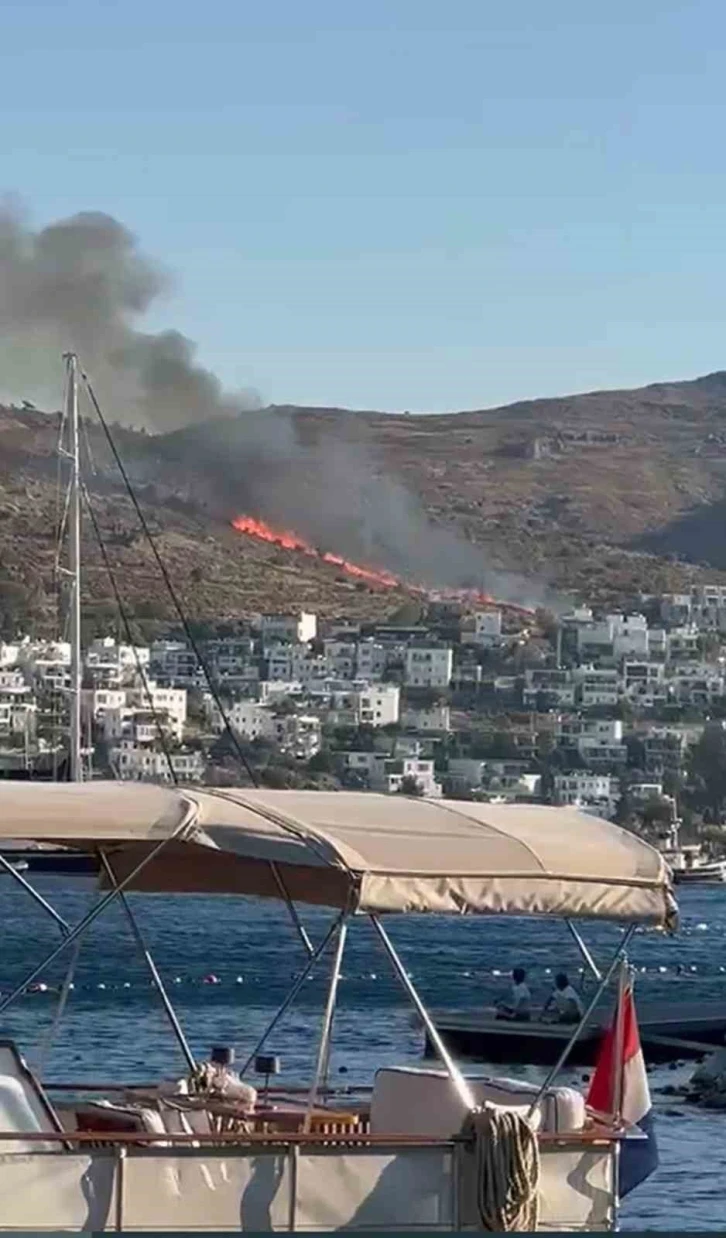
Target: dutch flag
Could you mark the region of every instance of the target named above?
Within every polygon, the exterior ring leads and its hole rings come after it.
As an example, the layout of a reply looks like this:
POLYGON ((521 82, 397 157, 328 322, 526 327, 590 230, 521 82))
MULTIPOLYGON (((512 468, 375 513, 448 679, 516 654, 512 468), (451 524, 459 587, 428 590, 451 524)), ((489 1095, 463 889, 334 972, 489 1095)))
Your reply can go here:
POLYGON ((600 1114, 611 1116, 619 1114, 625 1123, 638 1128, 645 1138, 626 1138, 621 1145, 619 1168, 619 1194, 622 1199, 654 1172, 658 1164, 658 1155, 647 1075, 640 1040, 631 983, 627 982, 622 990, 612 1025, 604 1038, 587 1098, 588 1107, 600 1114))

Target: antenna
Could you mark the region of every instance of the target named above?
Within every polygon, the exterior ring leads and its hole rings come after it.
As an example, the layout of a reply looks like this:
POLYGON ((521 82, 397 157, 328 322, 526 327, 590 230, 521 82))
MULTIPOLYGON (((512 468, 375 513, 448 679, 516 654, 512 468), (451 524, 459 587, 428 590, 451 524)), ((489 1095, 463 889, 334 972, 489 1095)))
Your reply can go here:
POLYGON ((81 566, 80 543, 81 519, 79 420, 78 395, 78 360, 76 354, 67 352, 64 356, 67 376, 67 398, 66 413, 69 436, 69 447, 68 454, 71 464, 71 472, 69 502, 69 566, 71 581, 69 628, 71 650, 70 655, 70 781, 83 781, 82 757, 81 706, 82 671, 81 630, 81 566))

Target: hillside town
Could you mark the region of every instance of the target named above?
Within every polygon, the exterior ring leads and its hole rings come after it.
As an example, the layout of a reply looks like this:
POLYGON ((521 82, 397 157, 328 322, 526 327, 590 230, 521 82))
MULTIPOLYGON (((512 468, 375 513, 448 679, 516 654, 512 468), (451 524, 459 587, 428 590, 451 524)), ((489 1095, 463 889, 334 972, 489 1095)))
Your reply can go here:
MULTIPOLYGON (((415 796, 569 804, 667 839, 677 822, 718 830, 726 792, 726 587, 698 586, 690 593, 640 597, 637 612, 598 614, 584 604, 558 616, 540 610, 530 617, 498 606, 468 612, 456 602, 429 603, 373 625, 320 621, 314 613, 258 615, 229 631, 188 640, 171 633, 146 645, 124 645, 108 634, 85 647, 82 698, 83 751, 87 777, 227 785, 252 778, 262 786, 354 789, 415 796)), ((21 638, 0 645, 0 771, 7 777, 62 777, 67 748, 70 644, 21 638)))

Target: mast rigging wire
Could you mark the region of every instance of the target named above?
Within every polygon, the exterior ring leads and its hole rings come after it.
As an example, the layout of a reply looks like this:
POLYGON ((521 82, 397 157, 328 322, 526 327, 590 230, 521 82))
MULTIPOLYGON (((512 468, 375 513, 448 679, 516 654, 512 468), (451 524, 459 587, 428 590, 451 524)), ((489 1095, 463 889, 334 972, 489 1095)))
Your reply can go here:
POLYGON ((132 648, 137 670, 157 731, 159 740, 167 765, 172 783, 178 786, 178 779, 160 716, 154 706, 147 676, 139 655, 126 608, 120 594, 114 570, 109 558, 108 554, 87 487, 81 482, 82 496, 90 517, 105 567, 108 575, 127 641, 132 648))
POLYGON ((248 776, 253 787, 258 787, 258 781, 249 762, 246 757, 215 685, 207 663, 196 641, 149 526, 131 483, 127 472, 87 374, 81 370, 81 377, 129 496, 145 536, 151 549, 187 639, 204 674, 211 694, 239 761, 248 776))

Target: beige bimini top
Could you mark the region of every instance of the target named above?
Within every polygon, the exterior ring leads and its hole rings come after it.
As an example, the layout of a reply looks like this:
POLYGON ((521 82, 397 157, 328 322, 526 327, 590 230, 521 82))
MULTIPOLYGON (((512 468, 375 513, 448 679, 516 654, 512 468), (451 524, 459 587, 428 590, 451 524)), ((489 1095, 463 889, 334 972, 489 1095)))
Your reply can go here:
POLYGON ((678 915, 668 869, 660 853, 639 838, 606 821, 570 807, 486 804, 351 792, 202 789, 97 781, 85 783, 0 783, 0 837, 105 851, 117 880, 148 860, 127 888, 148 891, 245 894, 280 898, 282 882, 292 900, 362 913, 426 912, 456 914, 494 913, 596 918, 676 928, 678 915))

